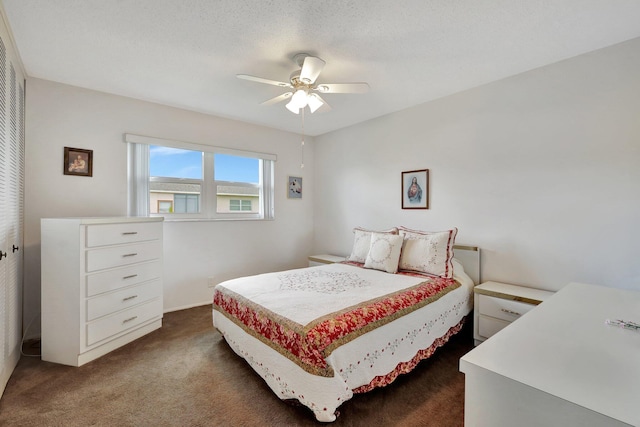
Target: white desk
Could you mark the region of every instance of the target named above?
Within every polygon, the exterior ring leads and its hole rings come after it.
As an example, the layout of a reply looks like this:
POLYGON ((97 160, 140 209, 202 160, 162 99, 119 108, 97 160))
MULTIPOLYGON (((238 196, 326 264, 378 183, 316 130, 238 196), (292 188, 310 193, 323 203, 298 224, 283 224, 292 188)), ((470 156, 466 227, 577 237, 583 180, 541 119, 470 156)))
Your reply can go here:
POLYGON ((605 325, 605 319, 621 319, 640 323, 640 292, 629 291, 585 284, 571 283, 532 310, 528 314, 499 332, 461 358, 460 370, 465 373, 465 427, 482 426, 640 426, 640 332, 605 325))

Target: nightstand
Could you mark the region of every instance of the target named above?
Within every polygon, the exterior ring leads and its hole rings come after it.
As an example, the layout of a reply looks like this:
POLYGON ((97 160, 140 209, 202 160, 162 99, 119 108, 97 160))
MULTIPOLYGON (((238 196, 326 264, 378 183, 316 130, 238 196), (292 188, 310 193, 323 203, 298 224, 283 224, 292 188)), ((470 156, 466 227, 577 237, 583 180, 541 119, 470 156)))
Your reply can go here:
POLYGON ((313 255, 308 257, 309 267, 335 263, 345 261, 345 257, 335 256, 337 255, 323 254, 318 255, 313 255))
POLYGON ((553 292, 497 282, 484 282, 474 288, 474 339, 476 346, 493 335, 551 296, 553 292))

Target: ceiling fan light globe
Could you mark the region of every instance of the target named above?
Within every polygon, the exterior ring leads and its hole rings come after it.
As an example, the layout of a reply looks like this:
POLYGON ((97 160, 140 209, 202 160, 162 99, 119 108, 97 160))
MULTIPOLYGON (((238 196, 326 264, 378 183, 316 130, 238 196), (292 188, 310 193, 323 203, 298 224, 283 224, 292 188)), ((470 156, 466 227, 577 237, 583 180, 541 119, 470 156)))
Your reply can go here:
POLYGON ((322 100, 319 97, 314 94, 310 94, 308 97, 308 105, 311 112, 312 113, 313 113, 324 104, 322 100))
POLYGON ((295 114, 299 114, 299 107, 293 102, 293 98, 289 103, 286 104, 286 108, 290 111, 295 114))
POLYGON ((291 99, 291 102, 299 108, 303 108, 306 107, 308 101, 307 98, 307 92, 302 89, 298 89, 294 94, 291 99))

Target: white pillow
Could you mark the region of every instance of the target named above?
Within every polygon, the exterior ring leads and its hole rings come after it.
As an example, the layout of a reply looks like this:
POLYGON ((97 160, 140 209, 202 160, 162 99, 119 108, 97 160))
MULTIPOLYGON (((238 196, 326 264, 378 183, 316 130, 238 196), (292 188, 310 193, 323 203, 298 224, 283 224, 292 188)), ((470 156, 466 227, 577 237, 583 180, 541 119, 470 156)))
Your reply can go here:
POLYGON ((381 233, 397 235, 399 230, 395 227, 388 230, 382 231, 373 231, 357 227, 353 229, 354 235, 354 241, 352 251, 350 255, 346 260, 359 263, 365 263, 370 248, 371 240, 371 233, 381 233))
POLYGON ((398 269, 398 264, 403 242, 403 237, 399 235, 384 233, 371 233, 371 239, 370 248, 363 267, 380 270, 395 274, 398 269))
POLYGON ((446 278, 453 278, 453 266, 452 262, 453 254, 453 248, 457 232, 457 228, 450 230, 439 232, 431 232, 412 230, 401 227, 400 234, 404 239, 401 256, 399 262, 399 270, 405 270, 416 271, 446 278))

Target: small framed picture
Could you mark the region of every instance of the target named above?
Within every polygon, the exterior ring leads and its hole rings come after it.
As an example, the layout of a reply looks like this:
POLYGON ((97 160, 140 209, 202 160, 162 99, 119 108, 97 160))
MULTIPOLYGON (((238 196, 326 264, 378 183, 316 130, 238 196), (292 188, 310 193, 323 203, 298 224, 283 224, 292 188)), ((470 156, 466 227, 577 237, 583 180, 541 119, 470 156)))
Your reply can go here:
POLYGON ((302 193, 303 189, 302 184, 303 180, 302 177, 288 176, 288 198, 298 199, 302 198, 302 193))
POLYGON ((92 177, 93 150, 79 149, 78 148, 64 147, 64 155, 63 174, 68 175, 85 176, 92 177))
POLYGON ((429 205, 429 172, 428 168, 423 170, 418 170, 402 172, 401 177, 402 205, 402 209, 428 209, 429 205))

